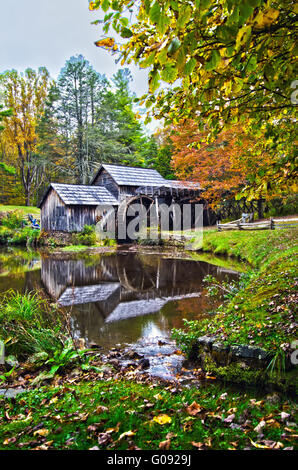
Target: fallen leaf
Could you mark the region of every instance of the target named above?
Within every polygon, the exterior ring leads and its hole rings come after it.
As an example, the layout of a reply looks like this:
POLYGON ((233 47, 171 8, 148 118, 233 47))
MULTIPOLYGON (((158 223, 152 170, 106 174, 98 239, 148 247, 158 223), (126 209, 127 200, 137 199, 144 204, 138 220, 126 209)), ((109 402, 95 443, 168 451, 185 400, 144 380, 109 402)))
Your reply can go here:
POLYGON ((170 449, 170 445, 171 443, 170 439, 166 439, 168 440, 162 441, 159 443, 159 449, 164 450, 168 450, 170 449))
POLYGON ((160 414, 162 415, 155 416, 153 419, 153 421, 159 423, 157 424, 163 425, 169 423, 173 422, 172 421, 171 417, 165 414, 160 414))
POLYGON ((15 443, 16 442, 16 438, 14 437, 10 438, 8 438, 3 441, 3 445, 8 445, 12 443, 15 443))
POLYGON ((222 421, 226 422, 224 423, 232 423, 235 418, 235 414, 232 414, 230 415, 222 421))
POLYGON ((107 412, 108 410, 108 408, 104 406, 98 406, 95 411, 95 413, 100 414, 104 412, 107 412))
POLYGON ((204 443, 200 442, 191 442, 192 445, 197 448, 202 449, 200 448, 204 447, 204 443))
POLYGON ((131 437, 135 435, 136 433, 132 431, 129 431, 122 433, 118 439, 118 441, 119 441, 126 437, 131 437))
POLYGON ((39 435, 43 437, 47 436, 49 434, 49 430, 45 428, 41 428, 43 429, 40 429, 34 432, 33 434, 34 436, 39 435))
POLYGON ((192 416, 195 416, 202 411, 202 407, 197 403, 194 401, 193 403, 186 408, 187 413, 192 416))
POLYGON ((98 436, 98 441, 99 445, 103 445, 108 443, 111 442, 112 439, 109 433, 100 433, 98 436))
POLYGON ((266 426, 266 422, 263 420, 254 428, 254 431, 258 432, 256 433, 261 433, 259 432, 263 429, 262 428, 266 426))

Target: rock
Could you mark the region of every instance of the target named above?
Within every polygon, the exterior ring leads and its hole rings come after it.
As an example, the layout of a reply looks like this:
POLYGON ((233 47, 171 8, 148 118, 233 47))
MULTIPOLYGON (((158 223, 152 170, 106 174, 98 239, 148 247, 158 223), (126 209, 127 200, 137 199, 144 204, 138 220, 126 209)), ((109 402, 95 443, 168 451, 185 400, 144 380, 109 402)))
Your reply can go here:
POLYGON ((47 360, 49 356, 48 355, 46 352, 39 352, 32 355, 28 358, 27 363, 28 364, 39 366, 43 365, 46 360, 47 360))
POLYGON ((217 338, 213 336, 214 337, 210 337, 206 335, 198 338, 197 342, 208 350, 210 350, 213 344, 216 340, 217 338))
POLYGON ((19 363, 16 357, 12 355, 8 355, 10 356, 5 357, 5 364, 10 365, 8 366, 15 367, 13 366, 17 367, 19 364, 19 363))
POLYGON ((143 358, 139 360, 139 364, 143 370, 144 369, 151 367, 150 366, 150 361, 147 359, 143 358))
POLYGON ((133 359, 142 359, 143 357, 143 356, 135 351, 128 351, 126 355, 128 358, 133 359))
POLYGON ((26 390, 20 387, 18 388, 12 388, 4 389, 0 389, 0 396, 2 396, 6 398, 14 398, 18 395, 25 392, 26 390))
POLYGON ((231 352, 232 357, 239 358, 250 359, 267 360, 269 355, 267 351, 261 348, 247 345, 233 345, 235 346, 231 346, 230 352, 231 352))
POLYGON ((267 401, 271 404, 278 404, 281 400, 280 396, 276 393, 275 393, 271 395, 269 395, 266 397, 267 401))
POLYGON ((212 351, 221 352, 225 352, 225 353, 229 351, 229 345, 225 345, 224 343, 218 342, 214 342, 212 345, 212 351))
POLYGON ((92 349, 102 349, 102 346, 95 343, 90 343, 89 347, 92 349))

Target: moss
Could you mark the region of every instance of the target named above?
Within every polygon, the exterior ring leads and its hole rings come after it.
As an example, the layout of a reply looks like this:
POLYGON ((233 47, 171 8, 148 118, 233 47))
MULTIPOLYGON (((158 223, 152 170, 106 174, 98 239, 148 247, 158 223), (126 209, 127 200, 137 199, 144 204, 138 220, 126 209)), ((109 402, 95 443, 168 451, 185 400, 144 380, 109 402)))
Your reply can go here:
POLYGON ((222 305, 217 314, 208 319, 187 323, 188 330, 175 332, 175 336, 184 350, 189 350, 199 336, 207 334, 218 337, 218 339, 226 344, 233 345, 247 344, 261 347, 274 355, 279 353, 283 354, 289 358, 291 344, 297 337, 297 328, 295 324, 296 292, 295 284, 297 275, 295 258, 297 254, 297 229, 260 232, 206 232, 203 249, 237 256, 242 259, 250 261, 255 270, 248 283, 236 293, 232 300, 222 305), (283 344, 288 344, 285 354, 283 350, 283 344))

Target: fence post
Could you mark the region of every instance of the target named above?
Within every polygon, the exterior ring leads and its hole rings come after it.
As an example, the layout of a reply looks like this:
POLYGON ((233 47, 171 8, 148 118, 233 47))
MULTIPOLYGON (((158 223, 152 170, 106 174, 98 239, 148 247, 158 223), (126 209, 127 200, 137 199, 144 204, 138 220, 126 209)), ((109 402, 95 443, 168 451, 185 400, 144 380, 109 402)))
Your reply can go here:
POLYGON ((271 230, 275 229, 274 221, 272 217, 270 217, 270 228, 271 230))

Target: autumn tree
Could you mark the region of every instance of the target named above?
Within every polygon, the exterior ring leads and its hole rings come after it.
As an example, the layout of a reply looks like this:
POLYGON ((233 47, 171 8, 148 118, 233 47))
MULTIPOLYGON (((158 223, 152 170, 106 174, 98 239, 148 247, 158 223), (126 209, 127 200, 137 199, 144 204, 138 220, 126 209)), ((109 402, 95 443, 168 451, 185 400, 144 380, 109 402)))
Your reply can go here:
MULTIPOLYGON (((0 105, 0 132, 5 129, 3 125, 1 125, 1 121, 3 121, 3 118, 8 117, 12 115, 12 110, 10 109, 2 109, 5 107, 2 105, 0 105)), ((15 171, 14 167, 8 165, 5 162, 1 161, 0 164, 0 168, 5 172, 9 174, 14 174, 15 172, 15 171)))
POLYGON ((149 92, 141 98, 148 108, 153 107, 151 114, 158 118, 164 117, 166 124, 176 124, 182 119, 196 119, 202 132, 208 125, 209 133, 215 134, 237 123, 248 125, 257 138, 264 141, 265 150, 274 156, 258 186, 264 192, 270 189, 270 180, 277 174, 277 182, 284 186, 292 185, 297 175, 295 156, 293 152, 293 135, 291 131, 295 122, 296 88, 297 63, 295 49, 295 40, 297 33, 297 4, 292 0, 275 1, 268 0, 142 0, 138 3, 128 0, 113 2, 109 0, 95 0, 88 3, 91 10, 101 9, 104 13, 104 32, 106 36, 96 42, 98 46, 111 50, 113 54, 119 54, 123 65, 133 62, 149 71, 149 92), (116 44, 115 38, 108 36, 112 28, 123 40, 116 44))
MULTIPOLYGON (((228 201, 232 201, 243 198, 241 191, 246 185, 253 183, 259 173, 263 172, 270 159, 269 155, 263 154, 262 159, 257 160, 253 152, 257 142, 241 125, 236 125, 219 133, 211 143, 208 137, 208 130, 201 131, 196 121, 187 120, 174 128, 171 137, 173 144, 173 153, 172 162, 176 175, 181 179, 198 181, 204 191, 203 195, 213 209, 220 209, 228 201)), ((262 218, 262 195, 257 198, 256 205, 258 216, 262 218)))
POLYGON ((23 75, 14 70, 3 73, 0 77, 0 82, 5 106, 12 109, 12 116, 4 116, 3 120, 5 128, 2 132, 1 137, 13 151, 15 156, 15 165, 18 171, 24 189, 25 199, 25 204, 30 205, 32 194, 42 184, 45 163, 37 152, 37 125, 44 111, 49 85, 49 73, 45 68, 41 68, 37 71, 28 68, 23 75))

